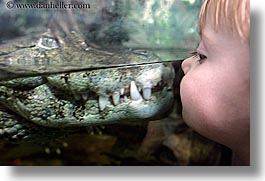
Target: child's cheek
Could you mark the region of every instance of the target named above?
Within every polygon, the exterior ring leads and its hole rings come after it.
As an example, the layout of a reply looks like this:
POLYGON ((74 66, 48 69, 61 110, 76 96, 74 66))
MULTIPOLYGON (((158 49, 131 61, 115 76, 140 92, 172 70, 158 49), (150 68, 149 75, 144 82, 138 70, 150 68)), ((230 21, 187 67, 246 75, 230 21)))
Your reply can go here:
POLYGON ((182 79, 180 90, 181 97, 183 109, 182 113, 184 120, 189 126, 198 132, 203 134, 203 132, 211 127, 215 127, 216 126, 211 124, 216 124, 215 119, 218 113, 217 109, 218 105, 215 99, 216 97, 215 93, 209 88, 208 84, 208 80, 202 77, 195 76, 195 73, 191 72, 182 79))
POLYGON ((189 74, 183 77, 180 87, 180 93, 183 109, 182 113, 185 121, 190 127, 194 128, 194 126, 196 126, 198 119, 193 119, 198 116, 197 113, 198 106, 198 101, 196 101, 198 94, 197 92, 196 94, 196 85, 192 78, 193 77, 189 77, 189 74))

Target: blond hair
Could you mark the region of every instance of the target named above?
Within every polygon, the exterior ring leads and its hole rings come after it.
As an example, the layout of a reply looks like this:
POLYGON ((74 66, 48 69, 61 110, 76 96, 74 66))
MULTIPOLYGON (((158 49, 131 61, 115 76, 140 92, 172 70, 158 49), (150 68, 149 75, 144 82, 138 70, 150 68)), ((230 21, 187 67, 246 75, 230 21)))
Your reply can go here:
POLYGON ((232 32, 237 32, 240 37, 249 42, 250 26, 250 4, 249 0, 204 0, 201 9, 199 16, 199 31, 201 32, 204 27, 206 23, 206 22, 211 21, 210 23, 212 23, 216 31, 222 26, 220 26, 223 22, 232 32), (208 18, 209 14, 208 13, 210 9, 215 13, 215 17, 208 18))

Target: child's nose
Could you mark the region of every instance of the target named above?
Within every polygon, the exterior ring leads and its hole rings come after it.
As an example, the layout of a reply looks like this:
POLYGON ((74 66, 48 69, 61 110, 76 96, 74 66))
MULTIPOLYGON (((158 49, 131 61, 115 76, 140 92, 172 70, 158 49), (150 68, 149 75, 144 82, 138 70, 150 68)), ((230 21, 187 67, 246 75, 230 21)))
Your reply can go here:
POLYGON ((193 58, 194 57, 190 57, 188 58, 183 61, 181 66, 184 73, 184 74, 188 74, 186 73, 190 70, 193 58))

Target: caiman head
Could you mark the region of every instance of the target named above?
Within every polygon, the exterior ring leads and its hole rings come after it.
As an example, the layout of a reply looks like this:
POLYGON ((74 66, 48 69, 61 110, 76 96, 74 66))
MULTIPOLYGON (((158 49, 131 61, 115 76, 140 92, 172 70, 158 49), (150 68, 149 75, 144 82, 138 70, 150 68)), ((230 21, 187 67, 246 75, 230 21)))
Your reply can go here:
MULTIPOLYGON (((37 126, 65 128, 68 127, 81 127, 100 124, 117 123, 125 121, 142 121, 159 119, 167 116, 171 110, 174 101, 173 90, 174 70, 170 63, 163 63, 156 55, 149 51, 145 50, 130 50, 114 52, 102 50, 89 46, 79 34, 72 32, 71 34, 63 38, 53 36, 47 33, 34 43, 30 43, 22 48, 7 52, 0 57, 1 64, 5 64, 5 70, 14 73, 24 71, 27 77, 23 77, 0 81, 0 114, 6 118, 11 114, 13 119, 20 118, 37 126)), ((0 133, 4 128, 4 122, 2 118, 2 127, 0 124, 0 133)), ((15 121, 19 124, 19 119, 15 121)))

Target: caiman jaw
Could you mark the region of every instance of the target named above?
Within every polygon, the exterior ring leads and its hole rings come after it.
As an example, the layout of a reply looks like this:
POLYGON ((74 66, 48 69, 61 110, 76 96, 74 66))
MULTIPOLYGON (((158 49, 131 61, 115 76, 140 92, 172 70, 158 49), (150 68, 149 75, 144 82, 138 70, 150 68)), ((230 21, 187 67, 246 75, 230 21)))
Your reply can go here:
MULTIPOLYGON (((98 99, 98 103, 99 111, 104 111, 107 106, 110 105, 116 106, 123 103, 135 102, 145 104, 156 101, 156 96, 159 96, 162 90, 167 90, 172 89, 172 84, 174 76, 173 70, 170 66, 166 66, 160 63, 154 67, 150 69, 144 68, 140 69, 144 72, 133 76, 128 76, 125 81, 120 80, 120 78, 112 79, 110 78, 112 75, 108 75, 109 77, 105 77, 106 79, 96 81, 92 79, 82 80, 86 83, 81 83, 82 85, 71 84, 71 78, 68 74, 68 80, 59 80, 63 84, 68 84, 63 86, 67 88, 66 92, 72 92, 72 95, 76 102, 80 102, 84 104, 88 101, 98 99), (111 83, 105 85, 105 82, 109 80, 111 83), (144 71, 143 69, 148 69, 144 71)), ((48 82, 50 82, 56 89, 60 89, 60 84, 59 86, 58 78, 54 78, 48 77, 48 82)), ((119 70, 118 68, 117 72, 121 72, 123 73, 119 73, 119 77, 125 77, 126 73, 123 72, 125 70, 119 70)), ((75 80, 81 80, 84 74, 76 74, 75 80)), ((94 75, 89 75, 92 77, 94 75)), ((65 78, 66 76, 62 76, 65 78)))
MULTIPOLYGON (((47 127, 66 127, 87 126, 97 124, 105 124, 124 121, 145 121, 159 119, 167 115, 171 109, 174 101, 173 89, 174 71, 171 65, 163 63, 158 63, 149 65, 110 69, 90 71, 88 72, 73 72, 68 74, 59 74, 46 76, 44 82, 35 80, 35 86, 29 88, 24 90, 19 89, 23 84, 22 82, 20 87, 17 82, 13 82, 18 88, 11 88, 11 84, 6 83, 9 87, 2 86, 2 96, 0 96, 1 104, 13 111, 24 118, 39 125, 47 127)), ((27 79, 23 79, 27 84, 27 79)))

